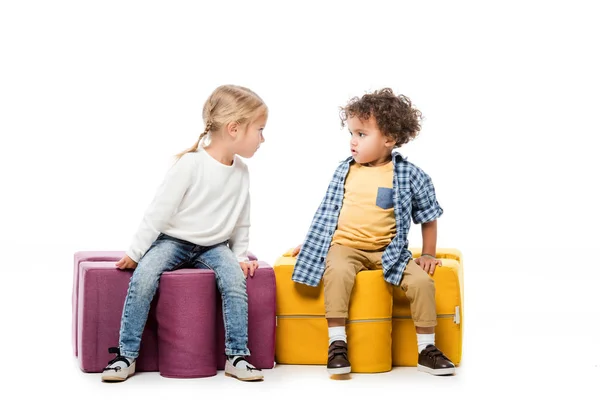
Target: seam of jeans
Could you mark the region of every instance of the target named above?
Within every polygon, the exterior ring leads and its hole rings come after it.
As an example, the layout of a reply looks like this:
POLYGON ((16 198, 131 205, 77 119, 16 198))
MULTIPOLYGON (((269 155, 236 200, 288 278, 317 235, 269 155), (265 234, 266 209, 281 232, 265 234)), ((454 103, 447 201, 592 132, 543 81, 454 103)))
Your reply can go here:
MULTIPOLYGON (((220 278, 219 276, 215 271, 213 266, 212 266, 205 261, 199 258, 195 261, 202 264, 215 273, 215 277, 217 285, 218 289, 219 287, 220 278)), ((229 340, 229 333, 228 324, 224 321, 225 339, 226 344, 229 340)), ((221 297, 222 305, 222 311, 225 318, 228 314, 225 310, 225 301, 224 297, 222 293, 220 293, 221 297)))

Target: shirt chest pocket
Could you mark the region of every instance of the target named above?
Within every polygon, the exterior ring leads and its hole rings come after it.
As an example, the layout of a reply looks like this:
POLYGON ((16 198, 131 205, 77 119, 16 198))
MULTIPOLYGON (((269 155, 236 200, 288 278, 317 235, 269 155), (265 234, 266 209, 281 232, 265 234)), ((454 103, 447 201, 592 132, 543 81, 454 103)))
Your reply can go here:
POLYGON ((388 209, 392 208, 394 204, 393 197, 393 189, 389 188, 382 187, 378 187, 377 195, 376 200, 376 205, 383 209, 388 209))

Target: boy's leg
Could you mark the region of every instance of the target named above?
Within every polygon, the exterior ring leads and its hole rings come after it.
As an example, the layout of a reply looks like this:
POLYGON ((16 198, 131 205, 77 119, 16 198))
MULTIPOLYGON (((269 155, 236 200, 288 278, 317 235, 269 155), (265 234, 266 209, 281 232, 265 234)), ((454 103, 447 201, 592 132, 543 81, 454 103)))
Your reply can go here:
POLYGON ((123 381, 135 372, 135 359, 138 357, 142 334, 147 320, 151 303, 155 295, 160 277, 163 272, 171 270, 186 262, 189 252, 185 244, 170 240, 162 234, 140 260, 130 280, 121 320, 119 347, 108 349, 117 356, 109 362, 102 374, 102 381, 123 381))
POLYGON ((225 374, 245 381, 262 380, 263 375, 261 370, 248 363, 245 357, 251 355, 247 346, 248 340, 248 300, 246 288, 246 279, 238 261, 229 247, 225 243, 208 248, 200 254, 196 261, 196 266, 200 268, 208 268, 215 272, 217 285, 221 294, 225 332, 225 351, 227 358, 225 369, 225 374))
POLYGON ((347 354, 347 339, 345 329, 345 325, 348 315, 349 301, 357 273, 363 269, 366 260, 362 252, 342 245, 334 244, 330 249, 326 258, 326 267, 323 278, 324 283, 325 315, 328 321, 329 339, 329 345, 327 371, 331 374, 345 374, 350 372, 351 368, 347 354))
POLYGON ((435 288, 433 279, 411 259, 407 265, 400 283, 401 289, 405 291, 407 297, 410 303, 412 317, 416 329, 419 355, 418 369, 436 375, 446 375, 453 374, 455 369, 453 363, 440 351, 435 346, 435 327, 437 324, 437 318, 435 300, 435 288))

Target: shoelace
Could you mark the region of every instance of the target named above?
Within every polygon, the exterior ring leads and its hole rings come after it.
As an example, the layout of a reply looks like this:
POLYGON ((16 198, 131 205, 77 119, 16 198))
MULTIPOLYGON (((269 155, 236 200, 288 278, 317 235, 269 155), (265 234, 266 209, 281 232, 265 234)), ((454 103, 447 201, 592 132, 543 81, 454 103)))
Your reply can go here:
POLYGON ((336 345, 330 350, 329 361, 337 356, 343 356, 346 360, 347 358, 346 349, 342 346, 336 345))
POLYGON ((130 364, 130 363, 128 359, 120 354, 120 349, 116 347, 113 347, 109 348, 109 353, 116 354, 116 357, 109 361, 108 366, 102 370, 105 371, 113 370, 117 372, 123 369, 119 366, 113 367, 110 366, 112 365, 119 361, 123 361, 129 368, 130 364))
POLYGON ((263 371, 259 368, 257 368, 255 367, 247 361, 245 357, 239 357, 233 365, 235 368, 240 361, 244 361, 247 363, 246 368, 249 371, 263 371))
POLYGON ((433 349, 426 352, 428 353, 424 354, 429 358, 434 359, 438 357, 440 357, 446 360, 450 361, 439 349, 435 348, 433 349))

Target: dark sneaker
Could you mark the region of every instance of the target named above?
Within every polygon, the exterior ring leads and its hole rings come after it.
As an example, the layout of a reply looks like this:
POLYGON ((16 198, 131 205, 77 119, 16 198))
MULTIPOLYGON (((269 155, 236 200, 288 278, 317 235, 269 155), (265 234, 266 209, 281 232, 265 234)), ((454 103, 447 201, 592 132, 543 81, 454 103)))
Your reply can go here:
POLYGON ((351 372, 351 366, 347 354, 347 343, 341 340, 334 341, 329 347, 328 354, 327 372, 328 371, 330 375, 347 374, 351 372))
POLYGON ((231 357, 227 357, 225 368, 225 375, 231 377, 237 378, 238 380, 245 381, 259 381, 264 379, 264 377, 261 369, 255 367, 251 364, 242 356, 231 357))
POLYGON ((420 371, 429 373, 433 375, 453 375, 455 372, 455 365, 438 349, 433 345, 428 345, 419 355, 417 369, 420 371))
POLYGON ((109 362, 107 366, 103 371, 101 377, 102 381, 113 382, 118 382, 123 381, 135 373, 135 359, 131 363, 129 359, 120 355, 120 351, 118 347, 109 348, 109 353, 116 354, 116 357, 109 362))

